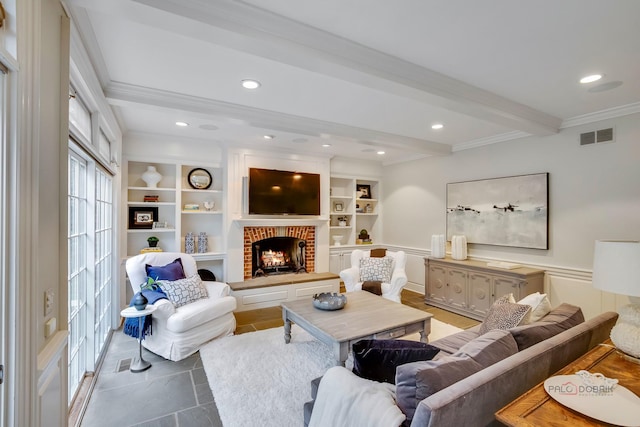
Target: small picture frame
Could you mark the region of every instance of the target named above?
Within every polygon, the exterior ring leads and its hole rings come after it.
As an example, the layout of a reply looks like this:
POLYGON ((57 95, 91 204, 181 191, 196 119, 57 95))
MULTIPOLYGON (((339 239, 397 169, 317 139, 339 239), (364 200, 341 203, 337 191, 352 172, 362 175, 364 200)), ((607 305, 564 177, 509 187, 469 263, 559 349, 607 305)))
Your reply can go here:
POLYGON ((334 205, 334 211, 337 212, 342 212, 344 210, 344 206, 342 202, 335 202, 334 205))
POLYGON ((358 198, 363 199, 371 199, 371 186, 368 184, 357 184, 356 189, 357 194, 358 192, 358 198))
POLYGON ((156 222, 158 221, 154 222, 153 221, 152 229, 164 229, 168 228, 167 222, 166 221, 162 222, 156 222))
POLYGON ((152 229, 154 222, 157 222, 158 216, 158 207, 129 207, 129 229, 152 229))

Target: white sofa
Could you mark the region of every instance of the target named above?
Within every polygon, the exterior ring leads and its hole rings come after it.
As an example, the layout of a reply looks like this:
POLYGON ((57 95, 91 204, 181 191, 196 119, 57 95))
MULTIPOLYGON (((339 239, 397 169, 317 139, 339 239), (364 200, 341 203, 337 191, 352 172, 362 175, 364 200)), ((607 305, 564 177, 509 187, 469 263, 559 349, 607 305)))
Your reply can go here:
MULTIPOLYGON (((236 299, 230 295, 230 287, 225 283, 219 282, 203 281, 209 296, 176 308, 173 303, 166 299, 159 300, 153 305, 157 307, 152 316, 152 334, 147 336, 142 343, 145 348, 167 359, 177 361, 185 358, 197 351, 201 345, 215 338, 233 334, 236 326, 236 322, 233 312, 236 308, 236 299)), ((197 266, 193 257, 185 253, 160 252, 142 254, 129 258, 126 262, 126 269, 134 294, 140 291, 141 285, 146 282, 147 277, 145 265, 161 266, 169 264, 180 257, 186 277, 197 274, 197 266)))
MULTIPOLYGON (((395 252, 387 251, 385 256, 392 259, 392 275, 390 281, 381 285, 382 296, 390 300, 401 303, 401 292, 408 280, 405 270, 406 260, 406 255, 404 251, 399 251, 395 252)), ((363 281, 360 276, 360 261, 361 259, 370 257, 371 250, 365 251, 357 249, 352 251, 351 256, 351 267, 340 272, 340 277, 344 283, 347 292, 362 290, 363 281)))

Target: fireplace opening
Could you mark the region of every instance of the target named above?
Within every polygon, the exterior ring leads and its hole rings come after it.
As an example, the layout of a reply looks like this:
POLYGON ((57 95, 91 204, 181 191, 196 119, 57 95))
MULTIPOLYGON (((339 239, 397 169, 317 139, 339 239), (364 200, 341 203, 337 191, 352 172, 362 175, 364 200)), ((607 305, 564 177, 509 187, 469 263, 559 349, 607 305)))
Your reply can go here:
POLYGON ((252 277, 257 277, 278 274, 306 272, 305 261, 305 253, 306 241, 304 240, 292 237, 272 237, 252 243, 252 277))

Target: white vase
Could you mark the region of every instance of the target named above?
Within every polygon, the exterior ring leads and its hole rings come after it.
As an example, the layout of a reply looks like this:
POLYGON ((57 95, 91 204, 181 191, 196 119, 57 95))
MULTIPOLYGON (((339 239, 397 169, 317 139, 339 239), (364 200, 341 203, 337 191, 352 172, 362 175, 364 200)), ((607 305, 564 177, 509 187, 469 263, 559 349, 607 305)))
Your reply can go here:
POLYGON ((439 259, 445 258, 445 237, 443 233, 438 235, 432 235, 431 240, 431 257, 436 258, 441 258, 439 259))
POLYGON ((462 235, 453 235, 451 243, 451 255, 454 260, 463 260, 467 259, 467 243, 466 236, 462 235))
POLYGON ((163 176, 156 170, 155 166, 148 166, 146 171, 142 174, 141 178, 147 185, 147 187, 153 188, 157 188, 157 184, 159 183, 163 176))

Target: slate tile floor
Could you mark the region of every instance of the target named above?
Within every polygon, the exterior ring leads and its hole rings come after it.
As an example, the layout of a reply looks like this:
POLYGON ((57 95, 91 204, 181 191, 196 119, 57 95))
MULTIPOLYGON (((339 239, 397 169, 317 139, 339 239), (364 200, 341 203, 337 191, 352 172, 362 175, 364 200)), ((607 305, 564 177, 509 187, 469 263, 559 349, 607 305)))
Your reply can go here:
MULTIPOLYGON (((118 330, 113 333, 82 419, 79 425, 83 427, 193 427, 222 426, 212 394, 198 353, 178 362, 169 361, 150 352, 143 348, 143 357, 154 365, 143 373, 130 373, 127 363, 138 353, 138 342, 118 330)), ((236 334, 282 326, 281 308, 276 307, 246 312, 236 313, 237 325, 236 334)), ((402 296, 402 303, 431 313, 439 320, 466 329, 480 322, 439 309, 425 305, 423 295, 404 290, 402 296)), ((70 425, 75 425, 74 421, 70 419, 70 425)))

